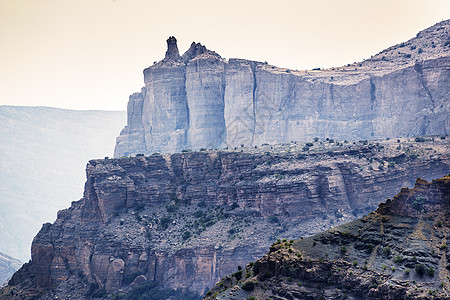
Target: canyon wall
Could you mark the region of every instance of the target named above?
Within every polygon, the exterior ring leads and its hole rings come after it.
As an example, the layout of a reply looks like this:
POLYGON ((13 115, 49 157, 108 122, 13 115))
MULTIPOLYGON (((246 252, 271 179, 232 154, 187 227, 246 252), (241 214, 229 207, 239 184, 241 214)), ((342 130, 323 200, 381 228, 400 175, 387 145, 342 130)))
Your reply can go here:
POLYGON ((421 143, 412 143, 404 139, 399 141, 379 141, 375 143, 335 144, 328 142, 317 142, 306 152, 303 144, 244 148, 240 151, 214 151, 100 160, 91 160, 87 166, 87 178, 83 199, 72 203, 70 208, 60 211, 56 222, 45 224, 33 241, 31 262, 15 274, 9 286, 20 285, 27 278, 34 278, 33 288, 41 292, 69 282, 75 285, 83 280, 96 284, 110 294, 147 281, 156 282, 163 288, 186 289, 199 294, 210 288, 223 276, 265 254, 269 246, 278 238, 293 239, 327 229, 334 225, 351 220, 371 210, 381 201, 403 186, 411 186, 417 177, 436 178, 450 172, 450 146, 447 139, 439 139, 421 143))
POLYGON ((117 139, 115 157, 142 154, 179 152, 184 149, 216 149, 244 144, 249 146, 311 140, 315 137, 354 140, 448 134, 450 130, 450 83, 450 43, 449 39, 450 21, 446 20, 421 32, 413 39, 385 50, 367 60, 342 67, 322 70, 300 71, 275 67, 265 63, 240 59, 224 59, 216 53, 207 49, 199 43, 193 43, 186 53, 180 57, 174 36, 167 39, 168 50, 163 60, 144 70, 144 86, 141 92, 130 96, 128 107, 128 123, 117 139))

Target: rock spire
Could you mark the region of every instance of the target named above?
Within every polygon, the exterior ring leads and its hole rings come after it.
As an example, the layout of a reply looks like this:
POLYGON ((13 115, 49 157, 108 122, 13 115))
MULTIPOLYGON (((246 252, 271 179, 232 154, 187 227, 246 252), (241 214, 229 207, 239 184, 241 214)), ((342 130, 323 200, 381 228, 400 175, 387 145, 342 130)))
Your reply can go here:
POLYGON ((165 60, 175 60, 179 58, 180 58, 179 51, 177 45, 177 41, 175 37, 174 36, 170 36, 167 40, 167 44, 168 48, 165 54, 165 60))

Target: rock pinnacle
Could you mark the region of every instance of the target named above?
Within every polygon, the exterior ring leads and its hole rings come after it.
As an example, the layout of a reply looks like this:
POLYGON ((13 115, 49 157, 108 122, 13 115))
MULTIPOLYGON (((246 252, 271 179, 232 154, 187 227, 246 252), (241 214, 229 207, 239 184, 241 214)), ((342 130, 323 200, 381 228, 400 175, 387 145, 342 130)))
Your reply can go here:
POLYGON ((177 41, 175 37, 174 36, 170 36, 167 40, 167 44, 168 48, 165 55, 165 60, 175 60, 179 58, 180 57, 179 52, 177 45, 177 41))

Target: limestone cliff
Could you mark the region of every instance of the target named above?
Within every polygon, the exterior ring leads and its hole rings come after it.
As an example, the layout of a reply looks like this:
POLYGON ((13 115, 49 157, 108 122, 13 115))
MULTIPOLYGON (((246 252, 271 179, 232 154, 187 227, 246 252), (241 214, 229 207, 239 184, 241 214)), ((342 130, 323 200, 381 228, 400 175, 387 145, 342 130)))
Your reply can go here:
POLYGON ((449 38, 450 20, 446 20, 426 29, 410 40, 385 50, 367 60, 342 67, 323 70, 302 71, 283 69, 260 62, 238 59, 227 60, 199 43, 195 43, 180 57, 174 36, 167 39, 168 49, 163 60, 144 70, 144 85, 140 93, 131 95, 128 106, 128 123, 117 139, 115 157, 137 154, 150 154, 154 152, 171 153, 189 149, 232 147, 242 145, 256 145, 311 140, 315 137, 353 140, 391 137, 406 137, 435 134, 448 134, 450 130, 450 84, 450 42, 449 38))
POLYGON ((78 300, 94 295, 126 294, 145 284, 154 284, 166 289, 188 290, 198 295, 214 285, 219 279, 263 255, 271 244, 279 238, 293 239, 327 229, 334 225, 351 220, 373 209, 380 201, 404 186, 410 186, 418 175, 428 179, 438 177, 450 172, 450 145, 448 139, 430 138, 423 142, 414 143, 406 139, 348 143, 328 140, 306 145, 295 143, 254 148, 244 147, 236 150, 206 151, 90 161, 87 167, 87 178, 83 199, 72 203, 70 208, 60 211, 56 222, 45 224, 33 241, 31 262, 20 269, 0 295, 6 299, 17 299, 10 295, 38 295, 44 299, 65 298, 76 293, 78 300))
POLYGON ((430 182, 418 178, 413 189, 403 188, 397 196, 381 204, 377 210, 358 220, 334 228, 311 237, 294 241, 279 240, 271 246, 270 252, 257 262, 249 264, 245 269, 224 278, 214 289, 207 293, 206 299, 275 299, 279 300, 294 299, 450 299, 450 252, 448 248, 448 235, 450 231, 450 175, 430 182))

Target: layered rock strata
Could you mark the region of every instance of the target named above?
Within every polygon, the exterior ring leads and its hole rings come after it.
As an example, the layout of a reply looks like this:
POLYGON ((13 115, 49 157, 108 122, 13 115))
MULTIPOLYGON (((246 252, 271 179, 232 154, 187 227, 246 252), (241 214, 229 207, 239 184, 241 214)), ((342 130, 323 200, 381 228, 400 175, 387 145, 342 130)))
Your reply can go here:
POLYGON ((233 147, 243 144, 252 146, 267 143, 271 144, 311 140, 315 137, 351 140, 402 137, 437 134, 448 134, 450 130, 450 103, 449 99, 450 83, 450 20, 445 20, 421 32, 411 40, 389 48, 367 60, 342 67, 307 71, 290 70, 273 66, 265 63, 235 58, 227 60, 199 43, 195 43, 180 57, 174 36, 167 39, 168 49, 163 60, 144 70, 144 86, 141 92, 130 96, 128 107, 128 124, 117 139, 115 157, 142 154, 179 152, 184 149, 233 147))
POLYGON ((106 294, 123 293, 146 282, 153 282, 164 288, 189 290, 200 295, 225 275, 265 254, 267 248, 278 238, 292 239, 311 234, 357 217, 371 210, 383 199, 403 186, 410 186, 419 175, 425 178, 435 178, 450 172, 450 146, 447 139, 430 139, 424 142, 415 143, 407 140, 347 143, 320 140, 311 145, 293 143, 288 145, 242 148, 235 150, 185 153, 90 161, 88 165, 84 197, 65 210, 60 211, 54 224, 45 223, 32 244, 32 260, 14 275, 6 291, 14 289, 16 294, 65 298, 72 289, 87 294, 91 285, 106 294))

